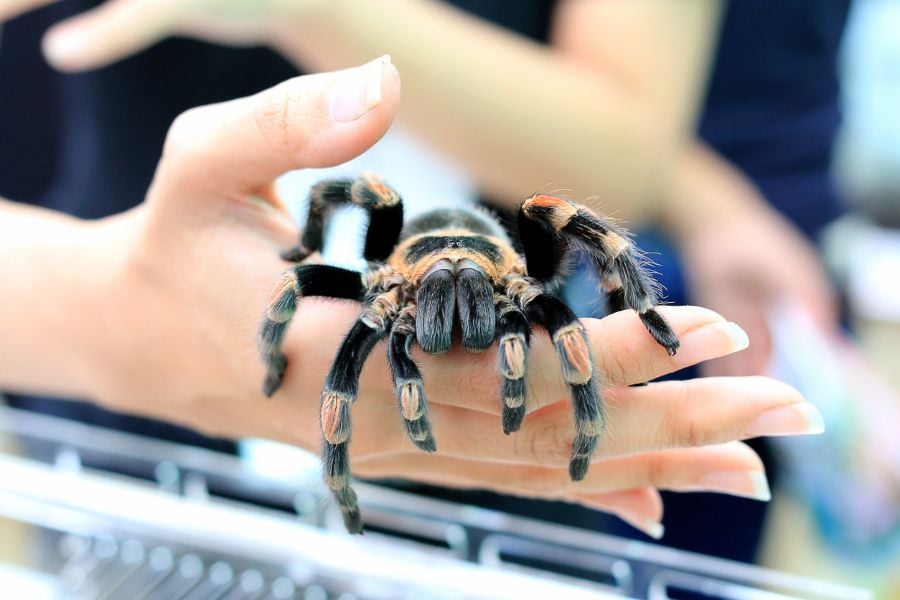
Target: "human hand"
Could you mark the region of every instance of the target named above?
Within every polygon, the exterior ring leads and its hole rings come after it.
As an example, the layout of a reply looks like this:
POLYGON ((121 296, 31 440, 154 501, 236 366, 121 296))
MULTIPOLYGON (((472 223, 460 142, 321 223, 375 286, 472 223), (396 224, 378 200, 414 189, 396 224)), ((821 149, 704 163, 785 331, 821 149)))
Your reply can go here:
POLYGON ((803 312, 824 335, 833 337, 837 332, 837 312, 834 292, 828 280, 824 267, 811 243, 769 205, 745 175, 712 150, 698 142, 685 149, 676 164, 668 196, 662 204, 660 216, 679 247, 692 300, 719 312, 746 329, 754 344, 745 352, 703 365, 702 370, 709 375, 749 375, 766 371, 771 352, 768 322, 773 309, 788 307, 803 312))
POLYGON ((765 373, 771 353, 769 319, 771 311, 780 305, 787 305, 804 312, 823 333, 833 336, 837 331, 837 312, 834 292, 829 282, 823 265, 811 244, 782 217, 767 207, 755 204, 753 208, 709 222, 693 230, 681 243, 686 276, 694 301, 719 312, 740 325, 749 333, 754 344, 745 352, 706 364, 703 368, 707 375, 747 375, 765 373))
MULTIPOLYGON (((313 20, 331 4, 326 0, 108 0, 99 6, 51 27, 44 39, 44 52, 50 64, 63 71, 78 71, 98 68, 127 57, 169 36, 182 35, 229 45, 265 44, 275 37, 275 31, 289 31, 291 35, 302 35, 302 26, 313 20)), ((0 23, 27 11, 53 3, 59 0, 0 0, 0 23)))
MULTIPOLYGON (((270 401, 259 390, 264 370, 255 353, 255 332, 271 286, 285 267, 277 253, 295 243, 298 233, 268 189, 273 178, 290 169, 334 164, 361 153, 386 131, 398 103, 399 82, 395 68, 377 61, 359 69, 295 79, 249 98, 195 109, 178 118, 169 133, 162 158, 145 203, 130 213, 84 226, 96 257, 90 290, 71 291, 68 308, 79 317, 66 336, 77 340, 78 379, 85 393, 112 408, 176 421, 213 435, 267 437, 313 449, 319 447, 319 392, 337 347, 359 310, 354 303, 309 299, 302 302, 284 345, 292 363, 280 392, 270 401)), ((610 511, 650 533, 658 533, 661 505, 656 489, 711 490, 765 499, 768 493, 761 463, 753 452, 735 440, 762 435, 813 433, 821 428, 817 413, 792 388, 767 379, 715 379, 626 387, 682 367, 737 351, 747 344, 742 332, 711 311, 689 307, 662 309, 683 343, 678 355, 671 357, 651 339, 635 315, 626 312, 586 323, 608 389, 609 429, 585 481, 569 482, 567 464, 573 429, 568 396, 551 343, 536 335, 528 378, 533 405, 519 433, 502 435, 495 349, 479 355, 459 352, 421 358, 439 452, 425 456, 407 442, 396 411, 385 353, 377 348, 363 374, 360 399, 354 407, 353 463, 359 476, 394 476, 452 486, 485 488, 525 495, 573 500, 610 511)))

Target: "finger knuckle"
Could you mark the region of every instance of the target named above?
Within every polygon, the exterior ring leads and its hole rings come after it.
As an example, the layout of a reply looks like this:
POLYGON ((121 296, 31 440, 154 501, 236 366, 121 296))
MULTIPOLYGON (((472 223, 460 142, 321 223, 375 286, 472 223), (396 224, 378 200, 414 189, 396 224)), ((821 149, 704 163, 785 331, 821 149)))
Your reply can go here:
POLYGON ((256 124, 265 139, 277 150, 289 153, 295 153, 306 147, 312 138, 316 123, 326 121, 317 109, 316 95, 314 91, 302 86, 281 85, 261 95, 255 107, 253 116, 256 124))
POLYGON ((669 475, 668 462, 663 454, 648 454, 645 458, 645 462, 643 475, 644 481, 639 483, 639 485, 653 487, 658 489, 667 487, 669 480, 669 475))
POLYGON ((665 420, 663 435, 664 440, 663 447, 695 447, 707 445, 715 441, 713 430, 704 423, 693 406, 689 387, 683 382, 673 383, 673 391, 671 401, 669 405, 668 416, 665 420))
POLYGON ((627 361, 625 357, 620 352, 608 352, 604 361, 604 376, 606 381, 619 382, 625 382, 629 381, 628 373, 635 370, 635 365, 627 361))
POLYGON ((202 126, 205 116, 206 109, 199 107, 190 109, 179 114, 173 121, 166 135, 163 150, 163 157, 182 156, 191 152, 199 138, 196 133, 202 126))
POLYGON ((574 433, 568 428, 562 427, 551 419, 541 418, 533 421, 528 427, 524 427, 517 435, 517 453, 529 460, 534 461, 539 464, 563 464, 568 460, 574 433))

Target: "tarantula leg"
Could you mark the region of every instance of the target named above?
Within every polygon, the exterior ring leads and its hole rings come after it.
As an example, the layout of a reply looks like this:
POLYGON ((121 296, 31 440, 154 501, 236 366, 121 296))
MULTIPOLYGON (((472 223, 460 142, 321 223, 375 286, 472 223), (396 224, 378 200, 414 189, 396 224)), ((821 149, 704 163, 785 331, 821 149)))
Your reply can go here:
POLYGON ((563 260, 573 245, 586 251, 604 278, 604 287, 610 294, 610 309, 631 308, 638 312, 641 320, 651 336, 673 356, 680 345, 677 337, 654 307, 658 301, 657 286, 645 269, 646 260, 631 242, 626 232, 584 207, 561 198, 545 195, 535 195, 525 201, 519 211, 518 219, 520 231, 524 231, 523 240, 529 275, 545 282, 555 277, 563 260), (548 254, 538 244, 549 240, 554 251, 548 254))
POLYGON ((633 247, 628 247, 613 259, 613 263, 609 270, 609 283, 612 297, 621 289, 624 304, 636 311, 645 327, 656 341, 665 348, 670 356, 675 354, 681 343, 672 329, 654 307, 657 300, 654 283, 641 265, 642 260, 633 247))
POLYGON ((390 254, 398 242, 403 222, 403 211, 402 200, 398 193, 388 186, 376 175, 368 173, 354 180, 348 179, 325 180, 315 185, 310 189, 308 218, 300 243, 282 254, 284 260, 299 261, 322 249, 326 219, 334 208, 347 204, 354 204, 366 210, 369 214, 363 257, 370 261, 384 261, 390 254))
POLYGON ((403 310, 395 322, 390 335, 388 345, 388 357, 399 411, 402 417, 405 431, 410 440, 420 449, 430 452, 436 451, 436 444, 428 417, 428 404, 425 395, 421 372, 411 357, 412 345, 415 341, 415 320, 416 308, 411 306, 403 310))
POLYGON ((340 506, 346 527, 352 533, 361 533, 362 523, 355 494, 350 486, 349 444, 351 436, 351 423, 350 406, 357 398, 359 378, 364 363, 375 344, 383 337, 385 331, 373 328, 362 321, 358 320, 343 341, 327 378, 322 394, 320 414, 320 423, 324 441, 324 474, 326 484, 334 494, 340 506))
POLYGON ((496 333, 498 341, 498 368, 503 379, 502 390, 502 424, 504 433, 508 434, 516 431, 520 428, 526 413, 526 381, 527 361, 530 342, 530 329, 527 318, 515 304, 507 297, 498 295, 495 300, 498 321, 496 333))
POLYGON ((321 397, 320 423, 324 441, 324 472, 326 485, 331 489, 340 506, 346 528, 352 533, 362 533, 362 523, 355 493, 350 486, 349 444, 351 439, 351 406, 358 396, 360 375, 364 364, 376 343, 384 337, 399 309, 398 303, 399 289, 395 288, 377 296, 369 303, 344 339, 326 378, 321 397))
POLYGON ((267 368, 263 389, 265 396, 271 396, 280 387, 288 361, 282 350, 284 336, 297 307, 297 302, 301 297, 321 296, 362 301, 365 290, 362 277, 358 272, 326 265, 298 265, 290 268, 282 275, 271 292, 264 317, 257 336, 259 353, 267 368))
POLYGON ((536 322, 546 329, 555 346, 561 362, 563 376, 571 391, 576 433, 573 441, 569 472, 571 478, 576 481, 583 479, 590 465, 591 458, 605 425, 605 414, 601 396, 596 381, 594 363, 585 328, 569 307, 561 300, 549 294, 539 294, 527 304, 525 311, 529 321, 536 322))

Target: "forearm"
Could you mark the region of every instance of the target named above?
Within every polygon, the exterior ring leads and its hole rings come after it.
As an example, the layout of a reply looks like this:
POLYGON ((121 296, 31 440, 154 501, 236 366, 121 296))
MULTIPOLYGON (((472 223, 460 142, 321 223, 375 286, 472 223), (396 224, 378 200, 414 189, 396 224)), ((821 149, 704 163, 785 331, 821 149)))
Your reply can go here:
POLYGON ((42 209, 21 205, 0 199, 0 310, 0 389, 58 394, 69 397, 80 397, 90 394, 90 385, 82 363, 85 342, 101 332, 92 331, 92 313, 104 310, 93 301, 102 286, 102 265, 110 262, 96 253, 97 227, 93 224, 42 209))
POLYGON ((699 231, 723 222, 744 218, 772 215, 773 211, 746 175, 699 140, 685 146, 674 164, 670 187, 667 191, 660 211, 661 223, 677 241, 686 239, 699 231))
MULTIPOLYGON (((604 209, 631 220, 649 217, 664 181, 667 164, 684 133, 690 128, 690 114, 673 114, 667 105, 608 65, 587 65, 548 47, 490 24, 438 2, 395 0, 383 2, 335 2, 320 21, 281 35, 277 47, 303 67, 317 70, 334 68, 389 51, 404 77, 404 99, 400 116, 419 133, 469 170, 487 193, 511 205, 534 190, 562 188, 579 198, 598 196, 604 209)), ((707 22, 690 8, 684 18, 699 37, 707 22)))

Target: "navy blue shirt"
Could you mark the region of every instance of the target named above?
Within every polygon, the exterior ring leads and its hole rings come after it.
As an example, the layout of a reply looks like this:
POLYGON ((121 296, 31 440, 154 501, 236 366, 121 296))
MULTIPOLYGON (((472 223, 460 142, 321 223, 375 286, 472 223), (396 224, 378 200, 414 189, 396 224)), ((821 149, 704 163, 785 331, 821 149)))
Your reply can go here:
POLYGON ((822 228, 841 214, 842 208, 829 175, 833 141, 840 125, 839 86, 836 64, 839 46, 851 0, 783 0, 772 2, 743 0, 729 2, 723 25, 699 132, 705 141, 747 174, 771 204, 810 237, 815 238, 822 228))
MULTIPOLYGON (((0 45, 0 196, 46 207, 89 219, 119 213, 141 203, 153 175, 168 127, 177 115, 192 107, 249 95, 298 74, 295 68, 269 50, 224 48, 182 39, 168 40, 135 56, 98 71, 72 75, 60 75, 45 66, 39 50, 40 37, 49 25, 68 14, 75 14, 98 2, 65 2, 21 17, 5 24, 0 45)), ((235 448, 230 441, 209 439, 188 430, 162 422, 112 413, 90 404, 46 398, 14 395, 9 397, 11 404, 86 422, 230 452, 235 448)))

